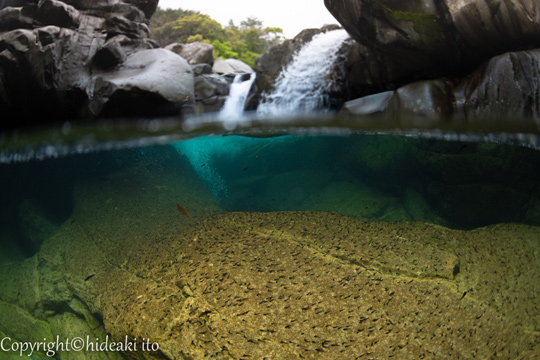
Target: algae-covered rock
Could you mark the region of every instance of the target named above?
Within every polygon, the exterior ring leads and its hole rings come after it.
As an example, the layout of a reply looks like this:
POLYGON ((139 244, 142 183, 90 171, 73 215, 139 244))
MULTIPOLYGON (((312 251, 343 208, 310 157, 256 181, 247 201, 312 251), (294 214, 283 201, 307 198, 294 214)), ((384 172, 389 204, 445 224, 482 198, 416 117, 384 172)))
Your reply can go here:
POLYGON ((328 211, 337 212, 344 215, 349 215, 360 216, 371 219, 389 221, 408 220, 412 220, 403 207, 399 198, 390 196, 380 193, 375 189, 364 184, 359 186, 350 182, 332 182, 323 187, 322 191, 318 191, 312 194, 301 204, 300 209, 307 210, 328 211))
MULTIPOLYGON (((148 241, 136 240, 120 264, 112 261, 119 255, 108 251, 104 235, 112 232, 106 227, 83 231, 85 216, 68 223, 64 229, 72 258, 62 271, 69 274, 92 268, 97 262, 102 264, 93 277, 78 281, 92 291, 86 294, 74 287, 78 299, 47 320, 51 329, 73 336, 94 327, 96 320, 102 322, 95 335, 110 333, 113 339, 123 339, 126 335, 159 343, 159 353, 140 352, 126 355, 150 359, 167 358, 222 358, 259 357, 300 358, 299 354, 313 354, 315 358, 340 359, 365 351, 379 357, 417 357, 428 353, 434 357, 469 357, 476 353, 486 357, 495 352, 507 358, 528 357, 539 351, 538 316, 534 311, 539 299, 528 290, 540 273, 537 256, 539 228, 516 225, 504 225, 468 232, 417 222, 376 222, 324 212, 284 212, 280 213, 222 213, 208 217, 188 227, 176 227, 174 232, 158 226, 152 230, 135 220, 130 231, 145 234, 148 241), (74 241, 67 228, 77 228, 88 235, 74 241), (88 245, 100 248, 95 257, 88 257, 88 245), (95 317, 81 314, 100 314, 95 317)), ((57 262, 49 260, 55 253, 46 251, 48 239, 40 252, 44 270, 57 262)), ((127 246, 127 241, 117 234, 113 238, 127 246)), ((117 223, 127 215, 124 208, 116 219, 117 223)), ((66 280, 75 286, 77 275, 66 280)))

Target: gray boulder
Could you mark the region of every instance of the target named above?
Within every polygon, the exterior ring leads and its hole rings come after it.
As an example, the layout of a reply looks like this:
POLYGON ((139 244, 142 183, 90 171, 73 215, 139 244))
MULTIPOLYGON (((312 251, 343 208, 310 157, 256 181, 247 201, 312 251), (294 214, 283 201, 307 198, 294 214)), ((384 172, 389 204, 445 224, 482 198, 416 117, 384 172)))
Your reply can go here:
POLYGON ((540 3, 536 0, 524 0, 517 2, 498 0, 472 0, 466 1, 444 0, 449 11, 452 23, 457 34, 457 38, 464 44, 468 52, 476 51, 480 58, 501 54, 511 50, 528 49, 540 47, 540 3))
POLYGON ((241 60, 230 58, 231 59, 226 59, 225 61, 233 70, 233 72, 238 73, 252 73, 254 72, 252 68, 241 60))
POLYGON ((0 111, 3 115, 0 124, 1 129, 20 127, 46 122, 105 116, 145 115, 134 111, 139 105, 145 109, 160 109, 168 114, 176 114, 182 105, 194 100, 192 71, 186 61, 179 56, 164 50, 157 50, 157 44, 149 38, 150 32, 147 24, 157 5, 158 0, 144 1, 132 0, 128 1, 110 0, 93 1, 83 0, 43 0, 38 1, 0 1, 0 21, 0 37, 0 111))
POLYGON ((24 29, 28 29, 32 28, 34 8, 24 7, 5 7, 0 9, 0 32, 18 28, 24 29))
POLYGON ((411 1, 391 0, 339 0, 325 0, 325 5, 332 14, 353 37, 360 43, 388 56, 397 57, 418 79, 451 67, 455 56, 460 52, 445 4, 435 0, 415 0, 411 1))
POLYGON ((176 43, 172 44, 165 47, 165 49, 169 50, 181 56, 188 61, 189 65, 204 64, 214 65, 213 51, 213 47, 211 44, 196 42, 193 43, 183 44, 176 43))
POLYGON ((225 78, 216 74, 206 74, 195 77, 195 101, 202 101, 215 96, 225 96, 229 94, 229 88, 230 84, 225 78))
POLYGON ((197 65, 192 65, 192 69, 195 76, 197 76, 205 74, 211 74, 212 72, 212 67, 208 64, 195 64, 197 65))
POLYGON ((236 59, 227 59, 225 60, 221 59, 217 59, 214 63, 212 70, 216 73, 220 74, 235 73, 252 73, 253 69, 248 65, 241 61, 236 59))
POLYGON ((400 121, 402 125, 427 126, 439 126, 452 119, 470 124, 474 123, 489 127, 497 124, 518 125, 529 127, 534 125, 540 118, 540 80, 538 76, 540 65, 540 49, 507 53, 493 58, 481 66, 470 75, 460 80, 452 82, 444 78, 410 83, 393 91, 382 92, 346 102, 342 109, 342 114, 359 115, 379 115, 383 119, 391 122, 400 121), (410 120, 414 123, 403 124, 410 120))
POLYGON ((325 6, 359 43, 351 45, 347 61, 349 92, 352 98, 360 98, 345 104, 342 112, 363 115, 374 113, 383 114, 385 119, 393 119, 395 114, 404 115, 414 115, 416 119, 427 119, 444 121, 453 118, 468 122, 491 118, 521 119, 523 124, 531 124, 530 119, 540 120, 538 109, 539 98, 538 53, 540 46, 540 4, 534 0, 522 0, 519 5, 501 0, 434 1, 360 0, 325 0, 325 6))
POLYGON ((526 48, 530 49, 540 46, 540 19, 537 15, 540 9, 538 2, 534 0, 524 0, 517 6, 502 0, 473 0, 465 1, 447 0, 443 2, 432 0, 427 1, 369 0, 325 0, 326 7, 343 26, 358 42, 371 48, 380 53, 398 58, 413 74, 411 80, 442 75, 462 74, 467 73, 492 56, 508 51, 526 48))
POLYGON ((256 84, 261 93, 265 92, 269 92, 273 89, 274 83, 280 73, 290 62, 293 58, 294 53, 298 52, 304 44, 311 41, 314 36, 321 33, 339 28, 337 25, 330 25, 319 29, 306 29, 302 31, 291 40, 287 40, 280 44, 274 46, 264 53, 258 56, 255 60, 255 72, 257 73, 256 84))
POLYGON ((451 100, 451 84, 445 79, 414 82, 399 88, 395 91, 389 91, 371 95, 350 101, 345 103, 341 111, 344 114, 363 115, 372 115, 379 116, 381 121, 389 122, 400 121, 399 125, 426 126, 435 125, 451 117, 455 114, 454 106, 451 100))

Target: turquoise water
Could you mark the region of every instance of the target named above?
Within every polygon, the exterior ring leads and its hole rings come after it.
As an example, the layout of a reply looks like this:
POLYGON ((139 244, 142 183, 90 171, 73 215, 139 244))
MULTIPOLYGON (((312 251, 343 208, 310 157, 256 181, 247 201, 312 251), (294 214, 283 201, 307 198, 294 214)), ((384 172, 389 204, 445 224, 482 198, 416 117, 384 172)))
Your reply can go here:
MULTIPOLYGON (((491 143, 471 134, 423 138, 407 134, 303 129, 297 127, 292 131, 246 134, 209 131, 178 136, 163 136, 149 145, 88 152, 86 145, 68 145, 67 155, 0 164, 2 199, 0 206, 0 337, 28 342, 89 336, 100 341, 138 338, 139 351, 81 351, 97 359, 158 358, 353 358, 367 352, 380 359, 397 352, 399 358, 426 357, 441 358, 488 358, 497 353, 506 358, 529 358, 540 352, 537 286, 540 276, 540 151, 500 141, 504 136, 494 136, 491 143), (160 344, 158 352, 142 351, 143 337, 160 344), (178 203, 189 215, 177 211, 178 203)), ((61 350, 53 358, 69 359, 74 350, 61 350)), ((2 351, 0 358, 20 358, 14 351, 2 351)), ((43 352, 30 358, 49 358, 43 352)), ((48 155, 59 154, 57 145, 48 155)))

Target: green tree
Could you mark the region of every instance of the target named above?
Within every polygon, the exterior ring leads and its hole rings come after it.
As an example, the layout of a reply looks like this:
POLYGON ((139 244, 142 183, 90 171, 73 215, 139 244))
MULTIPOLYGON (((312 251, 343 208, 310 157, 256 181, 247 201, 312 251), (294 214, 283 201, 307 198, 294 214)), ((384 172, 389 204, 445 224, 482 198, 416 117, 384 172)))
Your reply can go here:
POLYGON ((262 21, 261 21, 254 17, 249 17, 245 20, 241 21, 240 26, 241 28, 248 29, 262 29, 263 25, 262 21))
POLYGON ((194 11, 178 9, 165 9, 158 8, 150 20, 150 26, 152 33, 152 37, 160 46, 164 47, 172 43, 177 42, 178 36, 177 32, 174 28, 176 24, 177 19, 184 16, 192 14, 194 11))
POLYGON ((219 23, 207 15, 196 12, 185 16, 179 17, 176 22, 176 25, 173 29, 177 31, 178 37, 178 42, 189 42, 189 38, 195 35, 199 35, 204 39, 210 42, 214 40, 224 41, 225 35, 223 28, 219 23))
POLYGON ((282 29, 275 27, 264 27, 262 22, 254 17, 249 17, 241 22, 237 27, 231 19, 225 28, 209 16, 198 12, 179 9, 175 10, 158 8, 151 20, 150 25, 152 32, 152 36, 162 47, 172 43, 206 42, 214 45, 214 57, 235 58, 243 61, 253 67, 256 57, 270 47, 283 42, 282 29))

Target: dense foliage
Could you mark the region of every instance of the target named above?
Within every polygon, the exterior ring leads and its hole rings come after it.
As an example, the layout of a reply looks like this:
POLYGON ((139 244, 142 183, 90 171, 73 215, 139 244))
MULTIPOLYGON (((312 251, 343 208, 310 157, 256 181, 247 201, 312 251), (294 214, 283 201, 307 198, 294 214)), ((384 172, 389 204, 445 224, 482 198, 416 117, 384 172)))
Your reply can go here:
POLYGON ((249 65, 254 67, 254 58, 272 46, 278 44, 283 40, 281 28, 273 27, 264 27, 260 20, 250 17, 241 22, 239 26, 235 25, 232 20, 225 27, 207 15, 196 11, 177 9, 165 9, 158 8, 151 20, 150 26, 153 39, 163 46, 176 42, 180 43, 201 42, 211 43, 214 47, 214 57, 235 58, 243 61, 249 65))

